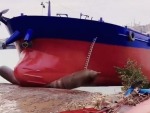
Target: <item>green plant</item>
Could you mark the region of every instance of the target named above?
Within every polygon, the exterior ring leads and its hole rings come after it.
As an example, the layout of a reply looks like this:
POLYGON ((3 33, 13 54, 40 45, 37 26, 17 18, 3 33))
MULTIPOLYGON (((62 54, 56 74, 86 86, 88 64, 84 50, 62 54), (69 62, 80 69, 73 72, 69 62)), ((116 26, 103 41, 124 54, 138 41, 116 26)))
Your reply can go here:
POLYGON ((128 60, 126 64, 127 65, 123 65, 125 66, 121 68, 122 67, 115 67, 116 70, 118 74, 119 74, 122 81, 122 86, 123 84, 122 90, 124 91, 128 89, 128 88, 134 84, 140 82, 138 81, 142 81, 143 82, 139 85, 137 86, 140 88, 149 88, 150 86, 150 84, 147 78, 146 79, 146 75, 145 77, 142 72, 141 67, 138 66, 136 61, 130 60, 128 60))

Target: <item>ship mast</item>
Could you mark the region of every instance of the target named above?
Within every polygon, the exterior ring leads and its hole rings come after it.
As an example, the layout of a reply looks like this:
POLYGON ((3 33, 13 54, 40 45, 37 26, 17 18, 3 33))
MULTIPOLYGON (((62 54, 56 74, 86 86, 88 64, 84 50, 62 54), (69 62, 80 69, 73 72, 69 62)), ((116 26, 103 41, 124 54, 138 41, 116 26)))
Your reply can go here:
POLYGON ((48 3, 48 16, 51 16, 51 5, 50 1, 46 2, 48 3))

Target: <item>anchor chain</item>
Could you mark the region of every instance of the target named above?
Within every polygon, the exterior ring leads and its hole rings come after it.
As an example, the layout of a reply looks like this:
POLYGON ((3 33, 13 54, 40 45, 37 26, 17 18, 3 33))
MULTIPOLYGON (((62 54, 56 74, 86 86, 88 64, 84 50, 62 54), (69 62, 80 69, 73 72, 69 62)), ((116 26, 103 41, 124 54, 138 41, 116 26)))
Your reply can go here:
POLYGON ((95 37, 92 42, 90 46, 90 48, 86 59, 84 69, 87 69, 89 64, 90 60, 93 50, 95 43, 98 37, 95 37))

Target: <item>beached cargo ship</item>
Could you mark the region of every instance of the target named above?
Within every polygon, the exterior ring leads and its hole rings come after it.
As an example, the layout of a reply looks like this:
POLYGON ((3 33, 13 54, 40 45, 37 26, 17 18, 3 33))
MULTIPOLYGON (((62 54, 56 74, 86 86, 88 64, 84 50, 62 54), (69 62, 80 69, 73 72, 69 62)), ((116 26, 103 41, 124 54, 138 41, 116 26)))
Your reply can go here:
MULTIPOLYGON (((148 35, 142 34, 127 27, 124 27, 105 22, 101 18, 99 21, 76 18, 63 17, 51 16, 49 11, 47 16, 31 16, 23 15, 15 17, 10 19, 1 15, 8 11, 4 10, 1 13, 0 21, 6 25, 11 36, 3 45, 3 48, 7 48, 8 45, 15 42, 16 47, 19 51, 20 56, 20 60, 16 66, 14 70, 14 74, 16 75, 17 79, 21 81, 26 84, 35 84, 40 85, 49 83, 69 74, 77 71, 85 69, 89 69, 101 72, 100 76, 94 81, 94 85, 103 85, 107 86, 111 85, 121 85, 121 81, 118 76, 114 67, 115 66, 123 66, 127 61, 129 59, 137 61, 141 66, 143 72, 150 80, 150 64, 148 61, 150 57, 150 39, 148 35)), ((49 3, 49 8, 50 10, 50 1, 49 3)))

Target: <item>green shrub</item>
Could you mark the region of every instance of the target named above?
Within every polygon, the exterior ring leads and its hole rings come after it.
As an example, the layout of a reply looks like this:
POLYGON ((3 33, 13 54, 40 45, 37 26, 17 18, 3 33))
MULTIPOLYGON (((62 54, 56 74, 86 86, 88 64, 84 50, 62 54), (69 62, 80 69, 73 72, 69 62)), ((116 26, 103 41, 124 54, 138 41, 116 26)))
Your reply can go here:
POLYGON ((136 61, 128 60, 126 64, 127 65, 123 65, 125 66, 121 68, 122 67, 115 67, 118 74, 119 74, 122 81, 122 85, 123 85, 122 89, 123 91, 127 90, 130 86, 139 82, 140 81, 141 81, 143 82, 139 85, 137 86, 140 88, 150 88, 150 84, 147 78, 145 77, 147 76, 144 76, 140 67, 138 66, 136 61))

